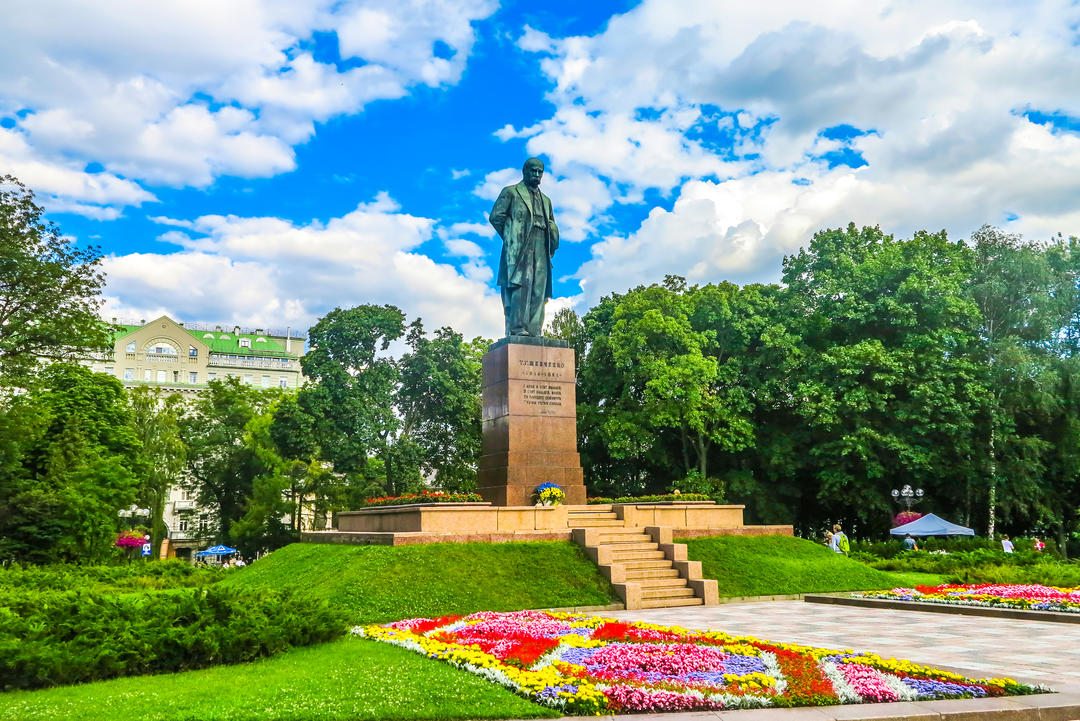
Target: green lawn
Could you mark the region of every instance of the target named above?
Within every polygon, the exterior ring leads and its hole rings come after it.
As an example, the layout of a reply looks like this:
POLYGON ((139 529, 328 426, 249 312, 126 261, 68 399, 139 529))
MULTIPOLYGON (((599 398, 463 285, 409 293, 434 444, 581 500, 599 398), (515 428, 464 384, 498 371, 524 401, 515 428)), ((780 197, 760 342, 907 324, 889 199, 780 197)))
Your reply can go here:
POLYGON ((319 646, 299 649, 258 662, 171 674, 135 677, 34 691, 0 693, 0 721, 69 721, 76 718, 91 721, 344 721, 408 719, 540 718, 560 715, 525 700, 481 678, 393 646, 350 637, 319 646))
POLYGON ((531 543, 465 544, 439 544, 395 547, 316 544, 293 544, 278 550, 250 566, 230 575, 222 584, 244 588, 295 588, 346 609, 353 623, 381 622, 421 616, 427 617, 474 612, 603 605, 618 601, 609 584, 577 545, 567 542, 535 542, 531 543))
POLYGON ((909 588, 918 585, 934 586, 949 583, 951 577, 947 574, 943 574, 916 572, 888 572, 888 575, 895 579, 895 585, 909 588))
POLYGON ((703 577, 717 579, 720 597, 778 595, 855 590, 871 590, 895 587, 898 583, 894 575, 873 569, 808 540, 786 536, 720 536, 686 540, 689 559, 702 561, 703 577))

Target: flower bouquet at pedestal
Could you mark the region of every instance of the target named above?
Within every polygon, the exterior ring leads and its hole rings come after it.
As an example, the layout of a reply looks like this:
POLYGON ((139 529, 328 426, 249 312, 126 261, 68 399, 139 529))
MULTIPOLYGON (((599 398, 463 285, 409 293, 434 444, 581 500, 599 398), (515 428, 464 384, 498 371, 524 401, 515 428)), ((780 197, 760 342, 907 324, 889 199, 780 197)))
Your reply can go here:
POLYGON ((565 501, 566 495, 564 491, 557 485, 550 482, 539 485, 533 494, 536 500, 535 505, 544 506, 555 506, 560 505, 565 501))

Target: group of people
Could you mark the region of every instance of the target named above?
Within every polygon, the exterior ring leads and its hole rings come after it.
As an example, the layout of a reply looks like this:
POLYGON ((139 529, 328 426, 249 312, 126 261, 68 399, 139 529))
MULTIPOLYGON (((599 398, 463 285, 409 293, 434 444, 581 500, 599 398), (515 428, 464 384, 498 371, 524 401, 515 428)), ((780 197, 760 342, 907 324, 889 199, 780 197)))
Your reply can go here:
MULTIPOLYGON (((850 542, 844 533, 840 524, 834 524, 831 531, 826 530, 824 545, 836 553, 848 555, 850 551, 850 542)), ((906 534, 903 540, 904 550, 918 551, 919 547, 912 534, 906 534)), ((1002 537, 1001 544, 1004 553, 1010 554, 1016 550, 1013 543, 1007 535, 1002 537)), ((1033 537, 1033 549, 1037 552, 1042 552, 1045 548, 1045 544, 1037 537, 1033 537)))

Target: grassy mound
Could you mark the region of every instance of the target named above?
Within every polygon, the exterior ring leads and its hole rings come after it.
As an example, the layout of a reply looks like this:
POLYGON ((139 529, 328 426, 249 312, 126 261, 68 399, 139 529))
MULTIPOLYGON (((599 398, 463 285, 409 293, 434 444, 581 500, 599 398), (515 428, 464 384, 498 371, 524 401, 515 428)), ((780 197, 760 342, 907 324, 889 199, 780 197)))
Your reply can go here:
POLYGON ((99 721, 175 721, 194 718, 204 721, 366 721, 406 719, 480 719, 531 718, 559 716, 549 709, 539 706, 479 677, 427 659, 403 649, 351 637, 318 646, 300 649, 258 662, 179 673, 120 679, 35 691, 19 691, 0 694, 0 721, 68 721, 74 717, 99 721))
POLYGON ((892 588, 898 581, 890 574, 870 568, 808 540, 785 536, 721 536, 686 540, 689 559, 702 561, 703 577, 717 579, 720 596, 756 596, 892 588))
POLYGON ((413 617, 471 613, 479 610, 499 611, 541 608, 601 605, 616 602, 610 585, 576 545, 566 542, 535 542, 531 543, 463 544, 439 544, 397 547, 314 544, 293 544, 278 550, 221 582, 226 585, 245 589, 292 588, 345 610, 353 623, 377 623, 413 617))

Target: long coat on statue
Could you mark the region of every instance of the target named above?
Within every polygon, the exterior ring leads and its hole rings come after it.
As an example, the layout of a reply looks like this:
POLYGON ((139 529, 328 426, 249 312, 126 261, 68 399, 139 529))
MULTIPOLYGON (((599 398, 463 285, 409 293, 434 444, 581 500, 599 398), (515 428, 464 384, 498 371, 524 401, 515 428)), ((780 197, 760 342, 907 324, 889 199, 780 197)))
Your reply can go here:
MULTIPOLYGON (((489 220, 504 242, 500 262, 497 284, 502 287, 521 286, 526 282, 527 265, 525 250, 529 232, 533 226, 533 214, 530 191, 523 180, 515 185, 505 187, 501 192, 491 212, 489 220)), ((554 220, 550 198, 540 192, 547 225, 547 272, 545 298, 552 297, 551 257, 559 245, 559 232, 554 220)))

